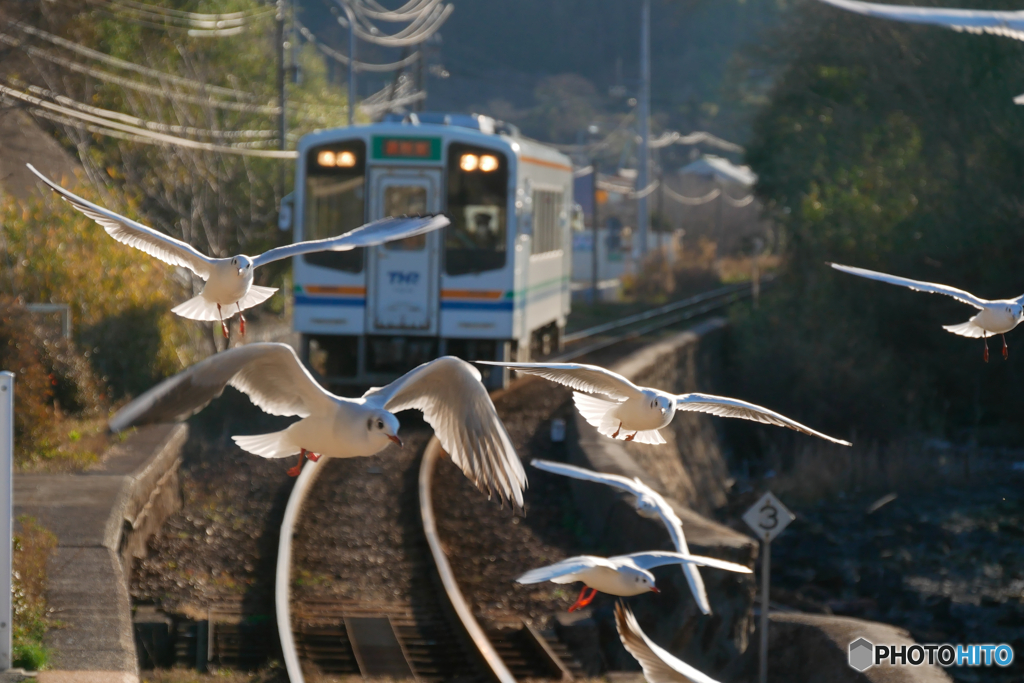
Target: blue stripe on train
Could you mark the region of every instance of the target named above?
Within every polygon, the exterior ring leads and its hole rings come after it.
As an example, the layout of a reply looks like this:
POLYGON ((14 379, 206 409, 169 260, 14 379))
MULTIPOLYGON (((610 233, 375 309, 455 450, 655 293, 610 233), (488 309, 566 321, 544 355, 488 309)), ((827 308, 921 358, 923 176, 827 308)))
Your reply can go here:
POLYGON ((491 301, 487 302, 481 301, 477 302, 455 301, 441 301, 441 308, 451 310, 478 310, 501 311, 513 311, 513 303, 510 299, 501 301, 491 301))
POLYGON ((315 296, 295 295, 295 304, 300 305, 343 306, 356 306, 361 307, 365 306, 365 298, 349 298, 322 296, 315 296))

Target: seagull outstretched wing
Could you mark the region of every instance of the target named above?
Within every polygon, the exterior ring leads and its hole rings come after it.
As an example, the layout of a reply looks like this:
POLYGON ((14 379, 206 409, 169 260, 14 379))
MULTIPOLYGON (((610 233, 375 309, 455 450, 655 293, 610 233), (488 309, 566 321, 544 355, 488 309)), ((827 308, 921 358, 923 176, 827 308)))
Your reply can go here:
POLYGON ((769 409, 742 400, 699 393, 690 393, 676 396, 676 410, 701 412, 723 417, 737 418, 789 428, 803 433, 821 438, 840 445, 851 446, 850 442, 834 438, 814 430, 769 409))
POLYGON ((625 400, 641 394, 641 389, 624 377, 607 369, 595 365, 566 363, 526 363, 475 361, 479 364, 494 365, 512 368, 523 373, 537 375, 579 391, 595 394, 603 394, 618 400, 625 400))
POLYGON ((109 210, 103 208, 74 194, 48 179, 29 163, 27 168, 76 209, 101 225, 110 236, 122 243, 137 249, 170 265, 188 268, 204 280, 209 278, 213 261, 188 244, 109 210))
POLYGON ((271 262, 301 254, 326 251, 345 251, 360 247, 374 246, 419 235, 447 226, 450 222, 448 218, 442 215, 432 216, 406 216, 385 218, 367 224, 336 237, 312 241, 307 241, 281 246, 253 258, 253 266, 257 267, 271 262))
POLYGON ((834 263, 828 263, 831 267, 837 270, 869 279, 906 287, 915 291, 942 294, 949 296, 981 310, 988 301, 980 298, 966 291, 945 285, 914 280, 860 268, 846 266, 834 263))
POLYGON ((367 404, 375 405, 391 412, 412 409, 422 410, 425 419, 433 428, 444 450, 478 488, 490 496, 496 494, 503 500, 509 500, 518 508, 523 508, 523 491, 527 483, 525 471, 475 367, 455 357, 446 356, 421 365, 383 388, 370 389, 363 397, 367 404))

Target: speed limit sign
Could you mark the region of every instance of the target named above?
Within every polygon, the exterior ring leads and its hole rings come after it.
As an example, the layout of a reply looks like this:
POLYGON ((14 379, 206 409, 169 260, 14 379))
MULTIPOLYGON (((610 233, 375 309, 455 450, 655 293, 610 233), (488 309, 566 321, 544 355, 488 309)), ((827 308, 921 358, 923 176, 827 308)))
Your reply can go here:
POLYGON ((755 532, 760 539, 765 542, 770 542, 777 536, 796 518, 772 493, 768 492, 760 499, 744 514, 743 519, 755 532))

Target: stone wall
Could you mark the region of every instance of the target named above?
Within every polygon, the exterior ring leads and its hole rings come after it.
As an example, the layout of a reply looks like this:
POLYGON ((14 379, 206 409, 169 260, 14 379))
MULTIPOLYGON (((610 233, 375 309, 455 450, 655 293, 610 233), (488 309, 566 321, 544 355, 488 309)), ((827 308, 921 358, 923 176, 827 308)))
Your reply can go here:
MULTIPOLYGON (((678 416, 671 429, 662 430, 669 444, 657 446, 627 443, 602 436, 577 414, 569 427, 569 459, 572 464, 599 471, 638 478, 667 497, 682 521, 691 552, 753 566, 758 548, 753 540, 696 512, 709 511, 725 503, 728 473, 710 417, 692 412, 678 416)), ((701 570, 714 614, 702 616, 678 567, 655 570, 661 594, 630 599, 630 604, 648 635, 660 644, 709 674, 726 669, 747 651, 752 628, 753 576, 712 570, 701 570)), ((715 319, 638 351, 611 368, 636 382, 680 393, 698 388, 708 390, 701 377, 715 371, 715 355, 726 321, 715 319)), ((574 481, 570 484, 574 499, 588 529, 610 554, 673 548, 662 522, 639 517, 630 497, 607 487, 574 481)), ((593 612, 594 625, 573 620, 572 629, 600 633, 601 647, 610 669, 634 669, 636 664, 619 644, 609 608, 593 612)))

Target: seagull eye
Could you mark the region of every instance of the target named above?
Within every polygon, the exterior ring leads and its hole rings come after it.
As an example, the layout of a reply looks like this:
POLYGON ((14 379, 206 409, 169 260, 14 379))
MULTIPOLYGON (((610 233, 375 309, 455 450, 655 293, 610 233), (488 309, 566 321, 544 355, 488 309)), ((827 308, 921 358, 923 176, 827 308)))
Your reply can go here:
POLYGON ((377 425, 378 429, 383 429, 384 427, 384 425, 382 421, 378 420, 377 425))

